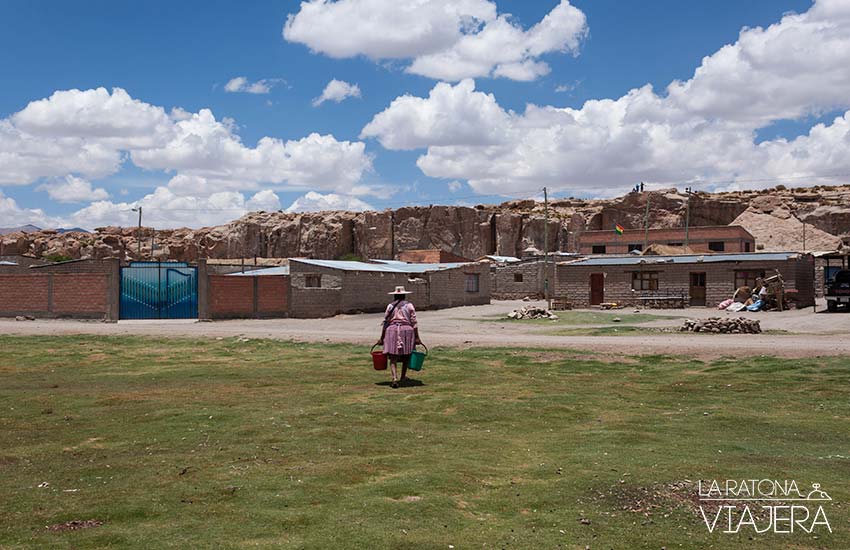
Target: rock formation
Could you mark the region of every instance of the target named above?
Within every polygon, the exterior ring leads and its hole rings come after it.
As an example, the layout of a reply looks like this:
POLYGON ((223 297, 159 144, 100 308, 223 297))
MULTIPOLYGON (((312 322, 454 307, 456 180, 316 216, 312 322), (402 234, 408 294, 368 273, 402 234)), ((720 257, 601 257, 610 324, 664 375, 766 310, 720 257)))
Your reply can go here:
MULTIPOLYGON (((544 250, 545 221, 543 204, 528 199, 495 205, 406 207, 378 212, 331 212, 309 213, 252 212, 235 221, 217 227, 170 229, 103 227, 92 233, 54 231, 14 232, 0 237, 0 255, 25 254, 55 259, 76 258, 166 259, 192 261, 199 258, 308 257, 333 259, 343 257, 392 258, 405 249, 441 248, 463 257, 476 258, 486 254, 521 256, 525 250, 544 250)), ((691 194, 690 217, 691 226, 740 224, 756 236, 757 250, 802 250, 802 228, 806 224, 806 250, 829 250, 850 243, 850 186, 786 189, 782 186, 768 190, 691 194)), ((613 199, 554 199, 549 204, 549 248, 553 251, 575 251, 577 235, 586 230, 612 230, 616 223, 628 228, 643 228, 648 199, 650 228, 684 227, 688 196, 672 189, 642 193, 632 193, 613 199)))

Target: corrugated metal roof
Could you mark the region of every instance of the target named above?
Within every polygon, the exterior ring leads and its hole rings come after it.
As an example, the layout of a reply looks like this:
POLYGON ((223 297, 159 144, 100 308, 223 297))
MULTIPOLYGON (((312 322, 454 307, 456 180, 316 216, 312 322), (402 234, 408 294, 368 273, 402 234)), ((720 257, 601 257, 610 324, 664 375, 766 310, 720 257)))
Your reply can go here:
POLYGON ((582 265, 593 266, 616 265, 641 265, 707 263, 730 262, 777 261, 783 261, 799 257, 799 253, 787 252, 777 252, 773 253, 751 253, 729 254, 684 255, 666 256, 628 256, 606 257, 596 257, 581 259, 566 263, 563 265, 582 265))
POLYGON ((510 263, 518 262, 522 261, 518 258, 510 256, 487 255, 483 257, 499 263, 510 263))
POLYGON ((468 263, 449 263, 431 264, 425 263, 421 264, 407 263, 370 263, 354 261, 329 260, 307 259, 292 259, 292 261, 304 263, 321 267, 346 271, 359 271, 378 272, 401 273, 422 273, 455 268, 466 265, 471 265, 468 263))
POLYGON ((290 275, 290 269, 288 265, 286 266, 272 267, 270 268, 253 270, 242 273, 232 273, 227 275, 234 276, 259 276, 286 275, 290 275))

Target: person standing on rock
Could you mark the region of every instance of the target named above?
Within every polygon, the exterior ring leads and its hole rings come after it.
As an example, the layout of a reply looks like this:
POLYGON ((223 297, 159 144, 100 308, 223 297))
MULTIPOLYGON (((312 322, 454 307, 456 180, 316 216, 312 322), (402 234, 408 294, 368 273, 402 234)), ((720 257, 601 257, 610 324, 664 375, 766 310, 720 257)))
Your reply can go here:
POLYGON ((411 292, 406 290, 403 286, 397 286, 394 291, 387 293, 393 296, 393 301, 387 306, 380 339, 376 345, 383 345, 383 351, 389 358, 392 377, 391 388, 397 388, 400 381, 405 381, 411 355, 414 350, 415 345, 422 343, 419 336, 415 307, 406 298, 411 292), (402 362, 402 368, 401 379, 397 377, 397 362, 402 362))

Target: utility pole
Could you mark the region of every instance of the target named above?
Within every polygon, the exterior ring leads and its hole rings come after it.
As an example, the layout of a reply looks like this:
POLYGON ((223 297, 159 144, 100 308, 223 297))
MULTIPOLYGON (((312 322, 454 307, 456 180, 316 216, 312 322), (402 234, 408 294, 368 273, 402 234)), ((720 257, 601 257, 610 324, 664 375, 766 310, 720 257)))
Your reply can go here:
POLYGON ((690 207, 691 187, 686 187, 686 196, 687 194, 686 203, 686 210, 685 229, 684 246, 686 250, 689 245, 689 215, 690 207))
POLYGON ((142 239, 141 235, 142 229, 142 207, 140 206, 137 208, 133 208, 131 211, 138 212, 139 216, 138 221, 137 246, 137 260, 141 262, 141 243, 142 239))
MULTIPOLYGON (((646 199, 645 222, 645 232, 643 249, 645 252, 648 248, 648 239, 649 219, 650 199, 650 195, 647 191, 646 199)), ((643 182, 641 182, 641 186, 643 186, 643 182)))
POLYGON ((552 304, 549 289, 549 238, 548 240, 549 224, 548 197, 548 191, 546 187, 543 188, 544 196, 544 278, 544 296, 547 302, 547 309, 551 310, 552 304))

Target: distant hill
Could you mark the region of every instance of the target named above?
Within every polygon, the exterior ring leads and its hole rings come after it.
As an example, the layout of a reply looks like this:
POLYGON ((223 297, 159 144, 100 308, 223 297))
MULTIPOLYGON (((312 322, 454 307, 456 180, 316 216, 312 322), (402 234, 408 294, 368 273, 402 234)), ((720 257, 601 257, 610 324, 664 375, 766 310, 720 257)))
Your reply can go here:
MULTIPOLYGON (((4 235, 16 232, 33 233, 41 231, 43 229, 31 224, 28 224, 20 226, 14 227, 0 228, 0 235, 4 235)), ((75 232, 89 233, 89 231, 78 227, 71 228, 58 228, 54 230, 60 234, 75 232)))
POLYGON ((0 235, 4 235, 15 232, 22 232, 29 233, 41 231, 41 228, 38 227, 31 224, 21 226, 4 228, 0 228, 0 235))

